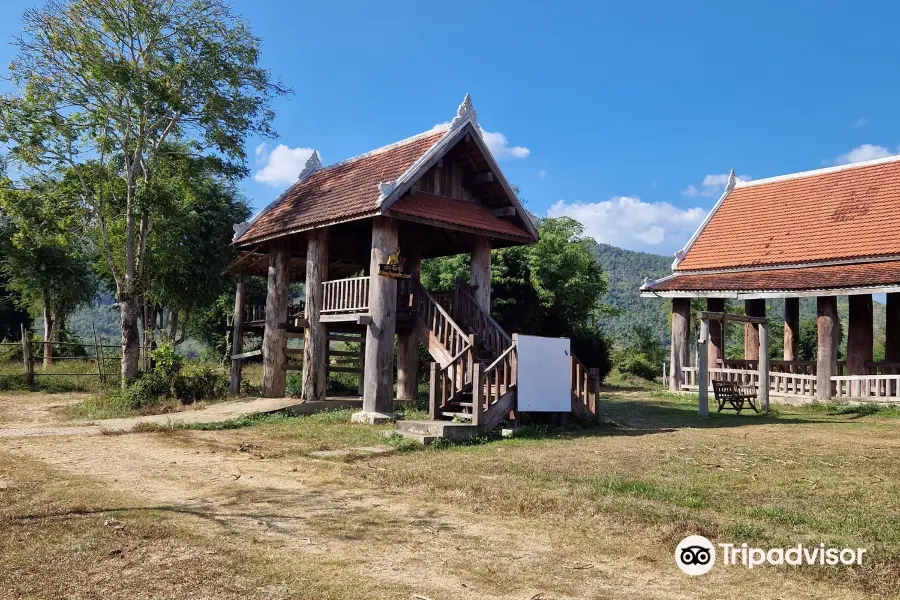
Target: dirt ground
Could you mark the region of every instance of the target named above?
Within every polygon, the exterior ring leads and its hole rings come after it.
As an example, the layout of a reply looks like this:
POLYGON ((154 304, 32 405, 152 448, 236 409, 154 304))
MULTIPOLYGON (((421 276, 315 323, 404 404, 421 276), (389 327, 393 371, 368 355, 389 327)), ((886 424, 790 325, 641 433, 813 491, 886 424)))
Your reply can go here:
MULTIPOLYGON (((715 571, 701 578, 688 578, 674 567, 671 538, 696 525, 683 520, 628 519, 617 509, 605 510, 602 501, 593 508, 547 479, 554 475, 531 469, 542 443, 548 448, 547 459, 569 461, 563 470, 577 479, 580 472, 613 471, 619 456, 626 463, 652 438, 672 448, 711 443, 713 431, 680 428, 645 436, 585 436, 575 447, 569 440, 404 453, 333 461, 312 458, 302 439, 292 440, 290 431, 281 426, 219 431, 192 431, 8 439, 0 440, 0 541, 5 549, 0 560, 0 597, 153 598, 387 598, 544 600, 570 598, 726 598, 866 598, 873 588, 771 569, 715 571), (501 509, 514 500, 505 496, 519 484, 551 489, 559 495, 544 513, 526 506, 517 510, 501 509), (418 470, 443 470, 448 483, 424 483, 418 470), (561 447, 578 452, 575 461, 558 454, 561 447), (573 511, 563 507, 571 496, 573 511), (467 484, 451 485, 457 476, 467 484)), ((35 396, 0 399, 0 408, 7 423, 55 423, 50 401, 35 396)), ((900 436, 889 430, 869 448, 900 449, 900 436)), ((716 430, 715 435, 738 439, 750 434, 737 428, 716 430)), ((760 436, 785 425, 758 425, 752 435, 760 436)), ((316 449, 341 447, 340 439, 316 443, 316 449)), ((635 515, 649 509, 640 497, 634 501, 635 515)), ((366 426, 340 425, 369 436, 366 426)), ((53 405, 78 399, 54 396, 53 405)))

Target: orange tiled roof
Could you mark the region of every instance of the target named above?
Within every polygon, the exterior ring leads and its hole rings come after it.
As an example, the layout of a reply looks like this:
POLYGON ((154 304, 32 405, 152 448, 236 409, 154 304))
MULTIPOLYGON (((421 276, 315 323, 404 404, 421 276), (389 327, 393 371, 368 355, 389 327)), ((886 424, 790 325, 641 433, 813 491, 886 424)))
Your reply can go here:
POLYGON ((441 196, 421 192, 403 197, 392 206, 389 213, 429 219, 511 237, 527 241, 533 241, 533 237, 528 232, 511 222, 500 219, 494 216, 488 207, 441 196))
POLYGON ((781 265, 855 258, 883 257, 900 254, 900 160, 889 159, 751 182, 739 182, 724 200, 678 266, 677 270, 704 270, 766 265, 781 265))
POLYGON ((378 209, 379 183, 395 180, 403 173, 447 132, 443 129, 422 134, 398 143, 314 172, 305 179, 294 184, 269 208, 262 213, 234 242, 240 246, 329 222, 362 217, 375 213, 378 209))
POLYGON ((819 266, 713 273, 676 273, 674 277, 653 283, 641 291, 651 292, 713 292, 717 291, 738 292, 757 291, 784 292, 840 289, 863 287, 891 286, 900 284, 900 260, 880 262, 819 266))

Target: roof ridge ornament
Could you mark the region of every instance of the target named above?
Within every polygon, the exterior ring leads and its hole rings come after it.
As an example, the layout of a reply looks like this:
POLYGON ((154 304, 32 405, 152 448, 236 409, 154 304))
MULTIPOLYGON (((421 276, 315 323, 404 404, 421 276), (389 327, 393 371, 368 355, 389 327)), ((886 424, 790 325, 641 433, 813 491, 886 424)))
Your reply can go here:
POLYGON ((299 182, 303 182, 313 173, 323 168, 323 166, 320 160, 317 150, 314 150, 307 160, 303 169, 299 175, 298 180, 299 182))
POLYGON ((467 93, 463 101, 458 107, 457 114, 452 121, 450 125, 450 131, 461 125, 468 120, 470 122, 475 126, 477 123, 477 115, 475 110, 469 93, 467 93))
POLYGON ((732 168, 729 175, 727 182, 727 186, 726 187, 729 191, 734 188, 737 182, 737 179, 735 174, 735 170, 732 168))
POLYGON ((378 185, 379 197, 377 205, 380 206, 387 197, 396 189, 398 184, 396 180, 391 180, 384 182, 379 182, 378 185))
POLYGON ((253 221, 246 221, 241 223, 235 224, 233 226, 234 234, 232 240, 235 241, 241 237, 249 228, 253 221))

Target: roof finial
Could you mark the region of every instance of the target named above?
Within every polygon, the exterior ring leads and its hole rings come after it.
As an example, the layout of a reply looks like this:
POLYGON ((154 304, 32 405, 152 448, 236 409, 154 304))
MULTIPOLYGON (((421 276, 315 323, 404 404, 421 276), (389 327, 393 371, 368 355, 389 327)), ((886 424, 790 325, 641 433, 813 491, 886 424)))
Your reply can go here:
POLYGON ((475 126, 477 119, 476 113, 470 95, 467 93, 462 103, 459 105, 456 117, 451 121, 450 129, 453 129, 468 120, 475 126))
POLYGON ((300 174, 298 179, 301 182, 308 178, 313 173, 321 169, 322 165, 318 154, 316 150, 313 150, 313 152, 307 160, 303 169, 300 174))
POLYGON ((732 190, 736 184, 736 180, 737 181, 734 169, 732 168, 729 175, 727 183, 727 187, 732 190))

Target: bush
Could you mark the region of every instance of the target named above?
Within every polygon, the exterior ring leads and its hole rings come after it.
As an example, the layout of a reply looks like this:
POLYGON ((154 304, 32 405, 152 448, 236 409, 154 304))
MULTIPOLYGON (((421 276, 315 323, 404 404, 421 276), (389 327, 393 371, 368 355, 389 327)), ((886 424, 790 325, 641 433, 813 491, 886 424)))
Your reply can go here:
POLYGON ((142 374, 122 392, 122 396, 125 403, 130 409, 138 409, 158 403, 160 400, 168 397, 170 392, 170 381, 161 373, 155 371, 142 374))
POLYGON ((181 370, 174 380, 174 388, 175 396, 183 405, 205 400, 216 400, 224 397, 228 394, 229 381, 225 374, 218 369, 205 365, 188 365, 181 370))
POLYGON ((299 397, 302 393, 302 373, 294 371, 288 373, 286 380, 285 391, 286 395, 293 397, 299 397))
POLYGON ((640 325, 634 326, 628 337, 625 348, 616 351, 614 359, 615 365, 620 373, 633 375, 651 380, 661 374, 663 362, 666 358, 664 349, 647 326, 640 325))

